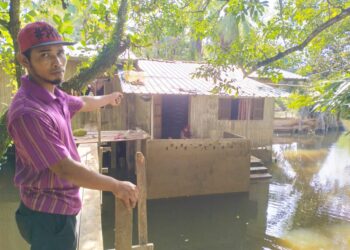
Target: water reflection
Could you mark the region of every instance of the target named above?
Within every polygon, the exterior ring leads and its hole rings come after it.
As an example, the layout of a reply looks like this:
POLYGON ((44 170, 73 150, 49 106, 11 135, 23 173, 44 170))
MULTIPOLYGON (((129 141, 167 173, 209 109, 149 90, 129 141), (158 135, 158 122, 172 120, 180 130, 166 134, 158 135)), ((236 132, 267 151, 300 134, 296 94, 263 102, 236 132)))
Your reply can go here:
MULTIPOLYGON (((270 167, 273 178, 266 182, 259 181, 251 184, 249 194, 234 194, 150 201, 148 203, 149 238, 158 250, 226 250, 252 250, 271 249, 275 250, 294 249, 298 250, 327 249, 350 249, 350 175, 350 137, 332 134, 327 136, 277 138, 278 142, 274 144, 273 149, 277 162, 270 167)), ((110 233, 104 233, 105 248, 113 248, 113 226, 111 222, 105 229, 110 233)), ((103 219, 105 225, 114 220, 109 216, 113 216, 113 208, 105 207, 108 218, 103 219)), ((137 240, 136 229, 133 238, 137 240)), ((137 227, 135 220, 134 229, 137 227)))
POLYGON ((274 177, 270 186, 269 203, 267 217, 267 227, 266 234, 272 237, 280 238, 275 242, 286 249, 350 249, 350 237, 349 233, 350 225, 350 202, 349 198, 350 174, 350 156, 349 152, 350 148, 349 141, 350 137, 343 135, 333 145, 328 138, 314 137, 314 145, 308 140, 308 144, 303 144, 303 138, 290 144, 276 144, 272 149, 276 152, 277 164, 272 167, 274 177))
MULTIPOLYGON (((350 248, 350 136, 340 135, 333 135, 326 136, 277 138, 273 147, 276 163, 269 167, 273 177, 270 181, 250 183, 250 193, 238 194, 230 194, 189 198, 157 200, 148 202, 149 241, 154 243, 157 250, 228 250, 295 249, 299 250, 326 249, 346 250, 350 248)), ((13 167, 5 166, 0 172, 0 248, 9 250, 28 249, 18 233, 13 216, 18 203, 18 191, 13 186, 13 167)), ((110 194, 104 194, 103 213, 103 232, 105 249, 112 249, 114 245, 114 197, 110 194)), ((135 218, 134 223, 134 244, 137 244, 136 239, 137 227, 135 218)))

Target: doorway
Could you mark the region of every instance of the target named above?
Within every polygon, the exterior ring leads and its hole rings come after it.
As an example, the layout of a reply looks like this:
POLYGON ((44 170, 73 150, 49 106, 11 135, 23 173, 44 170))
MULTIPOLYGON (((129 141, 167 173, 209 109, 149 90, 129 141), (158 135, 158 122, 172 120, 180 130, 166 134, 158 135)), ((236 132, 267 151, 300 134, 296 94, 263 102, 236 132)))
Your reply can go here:
POLYGON ((188 124, 189 108, 189 96, 185 95, 163 95, 162 98, 162 109, 161 107, 162 112, 161 121, 162 121, 161 138, 164 139, 172 138, 173 139, 179 139, 181 131, 188 124))

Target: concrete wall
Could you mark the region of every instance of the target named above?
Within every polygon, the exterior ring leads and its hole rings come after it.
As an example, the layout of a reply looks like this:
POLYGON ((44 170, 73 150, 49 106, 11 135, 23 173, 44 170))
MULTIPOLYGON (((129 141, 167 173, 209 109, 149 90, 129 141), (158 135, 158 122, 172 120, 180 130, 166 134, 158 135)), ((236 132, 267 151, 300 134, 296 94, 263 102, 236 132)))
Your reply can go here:
POLYGON ((238 192, 248 192, 249 184, 250 145, 248 140, 244 139, 223 139, 217 140, 205 139, 163 140, 160 139, 156 140, 148 140, 146 149, 147 177, 147 197, 151 199, 187 196, 212 194, 238 192))
POLYGON ((221 138, 224 131, 230 132, 247 138, 251 140, 251 147, 260 147, 272 144, 273 124, 274 100, 273 98, 265 98, 264 109, 264 120, 218 120, 218 96, 193 96, 191 99, 191 105, 190 124, 193 135, 197 138, 221 138))

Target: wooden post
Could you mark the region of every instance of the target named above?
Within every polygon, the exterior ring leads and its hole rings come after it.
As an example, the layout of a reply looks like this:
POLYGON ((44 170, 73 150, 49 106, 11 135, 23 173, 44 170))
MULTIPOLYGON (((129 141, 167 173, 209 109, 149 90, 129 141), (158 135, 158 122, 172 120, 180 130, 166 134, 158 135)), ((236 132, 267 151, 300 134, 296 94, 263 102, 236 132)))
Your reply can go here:
MULTIPOLYGON (((97 143, 99 166, 99 171, 100 175, 102 173, 103 155, 101 144, 101 109, 98 109, 97 112, 97 121, 98 143, 97 143)), ((103 198, 102 191, 100 191, 100 204, 101 206, 103 202, 103 198)))
MULTIPOLYGON (((145 162, 145 158, 141 152, 137 152, 135 156, 136 168, 137 180, 137 184, 139 189, 138 212, 138 235, 139 245, 133 246, 132 245, 132 249, 143 250, 153 250, 154 248, 153 243, 148 243, 148 239, 147 218, 147 200, 146 179, 145 162)), ((139 146, 141 146, 138 142, 139 146)))
POLYGON ((137 179, 137 185, 139 189, 138 212, 138 221, 139 245, 132 246, 132 212, 129 212, 120 199, 116 199, 115 210, 115 250, 154 250, 154 246, 153 243, 148 243, 147 215, 147 197, 146 182, 145 159, 141 152, 137 152, 135 156, 137 179))
POLYGON ((117 143, 115 142, 111 142, 111 167, 112 169, 116 169, 117 167, 117 143))
POLYGON ((127 210, 127 209, 120 199, 115 199, 115 249, 118 250, 131 250, 132 244, 132 210, 131 212, 127 210))
POLYGON ((102 173, 102 159, 103 155, 101 146, 101 111, 99 108, 97 111, 97 122, 98 138, 98 146, 99 162, 99 173, 102 173))

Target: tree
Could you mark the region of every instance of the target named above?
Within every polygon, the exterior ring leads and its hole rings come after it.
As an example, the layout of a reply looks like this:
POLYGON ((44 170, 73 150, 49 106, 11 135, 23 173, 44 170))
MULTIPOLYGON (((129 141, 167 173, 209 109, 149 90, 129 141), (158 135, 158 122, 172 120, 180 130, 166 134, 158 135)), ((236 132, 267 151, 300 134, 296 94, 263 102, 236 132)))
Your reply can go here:
MULTIPOLYGON (((124 52, 128 43, 125 39, 124 34, 124 30, 127 17, 127 12, 128 0, 121 0, 119 5, 115 24, 109 42, 104 47, 100 53, 92 63, 90 67, 83 69, 75 76, 66 83, 67 88, 80 89, 86 84, 110 68, 117 59, 118 55, 124 52)), ((4 32, 4 27, 11 36, 15 53, 12 52, 12 57, 18 50, 18 46, 16 38, 20 25, 19 21, 20 19, 20 12, 21 2, 18 0, 11 0, 10 5, 3 4, 1 7, 8 8, 8 17, 4 19, 0 19, 0 23, 2 26, 2 32, 4 32)), ((0 156, 4 153, 10 141, 6 128, 6 113, 5 111, 0 120, 0 156)), ((69 21, 65 26, 59 17, 54 15, 53 17, 56 23, 62 24, 59 29, 66 29, 69 34, 73 30, 69 28, 69 21)), ((17 82, 20 83, 18 79, 22 72, 18 62, 15 61, 16 69, 17 82)), ((62 0, 62 7, 67 7, 66 3, 62 0)))
MULTIPOLYGON (((7 72, 11 74, 16 72, 18 80, 20 69, 13 56, 16 51, 16 42, 15 35, 19 27, 19 20, 26 22, 42 17, 52 20, 57 24, 60 32, 68 37, 82 39, 82 47, 89 43, 104 45, 95 61, 68 82, 66 86, 81 89, 85 83, 111 66, 116 58, 113 53, 119 54, 128 44, 128 40, 121 40, 126 17, 131 19, 127 31, 132 49, 142 56, 178 59, 205 59, 207 63, 195 76, 214 79, 217 83, 217 90, 223 88, 228 91, 232 88, 229 80, 221 78, 221 71, 236 65, 241 68, 246 75, 260 68, 264 70, 294 64, 302 65, 310 53, 316 54, 333 41, 331 34, 336 32, 336 37, 341 37, 344 30, 349 26, 350 0, 279 0, 278 10, 272 18, 266 20, 263 16, 267 4, 266 0, 158 0, 132 0, 130 12, 120 11, 127 0, 111 0, 85 1, 73 0, 68 1, 48 0, 40 1, 40 9, 35 2, 27 0, 11 0, 10 3, 0 3, 0 31, 6 39, 0 41, 0 55, 7 63, 7 72), (83 26, 81 30, 74 29, 74 25, 83 26), (118 9, 120 14, 116 16, 118 9)), ((2 123, 0 135, 6 134, 2 123)), ((1 142, 6 141, 7 135, 0 138, 1 142)), ((1 144, 0 155, 5 150, 1 144)))

